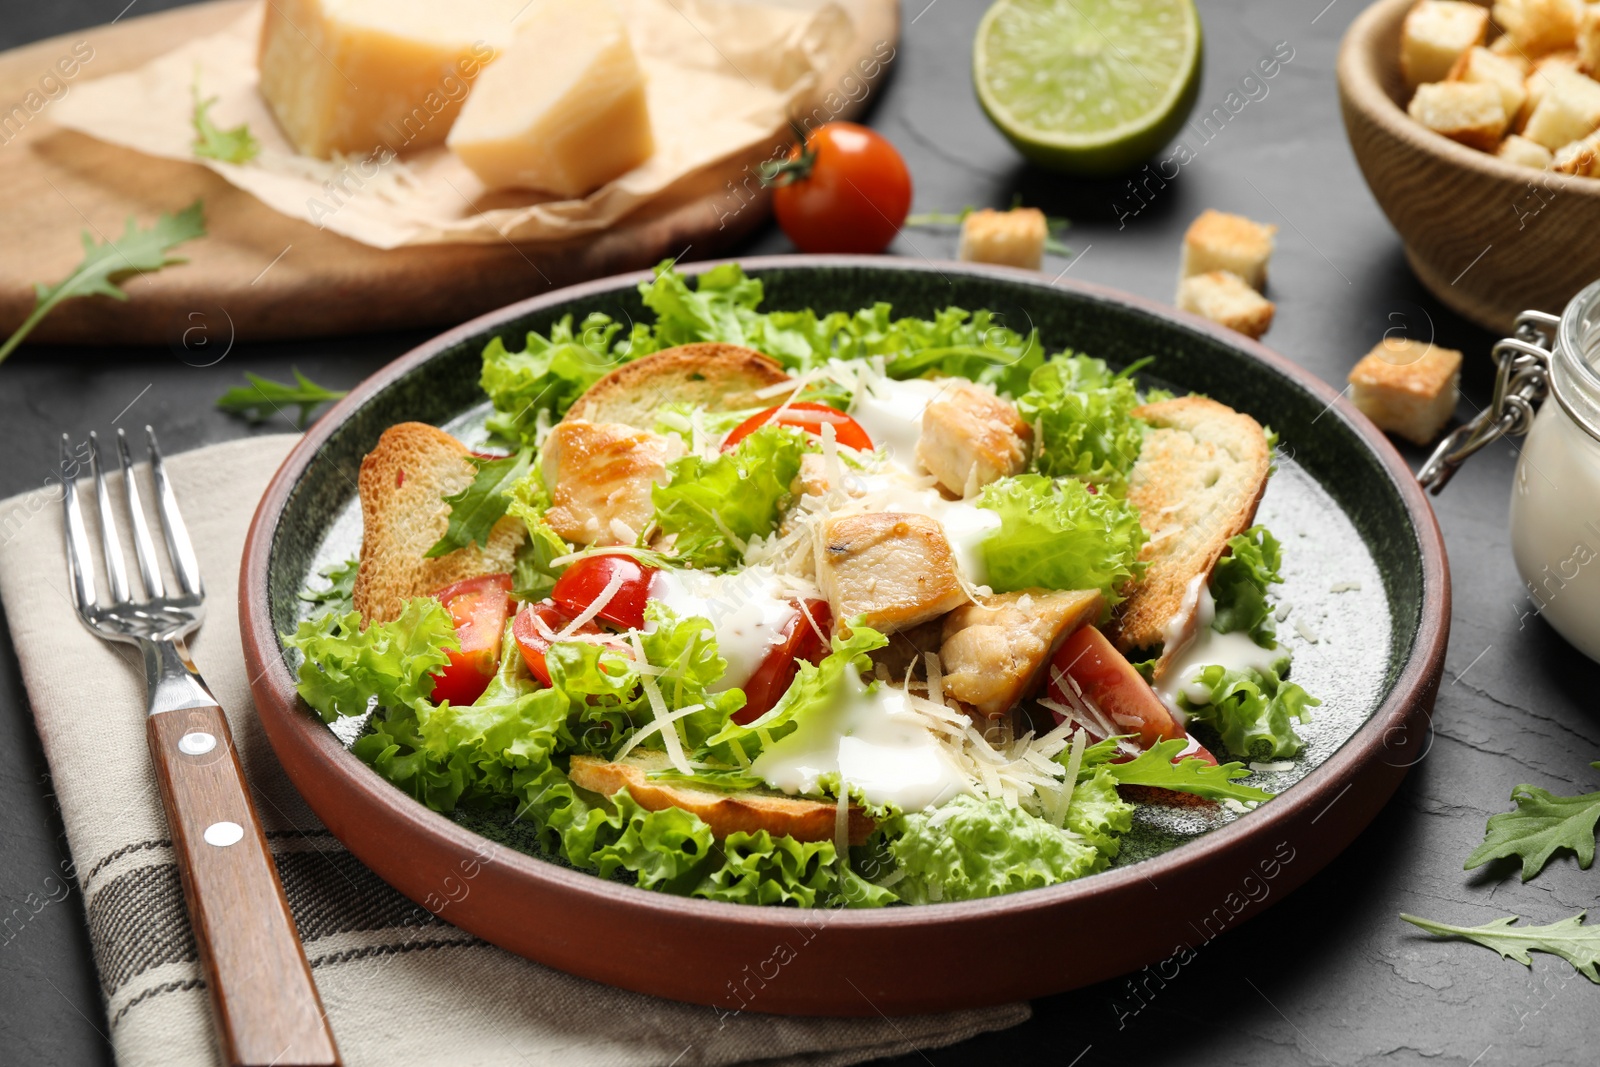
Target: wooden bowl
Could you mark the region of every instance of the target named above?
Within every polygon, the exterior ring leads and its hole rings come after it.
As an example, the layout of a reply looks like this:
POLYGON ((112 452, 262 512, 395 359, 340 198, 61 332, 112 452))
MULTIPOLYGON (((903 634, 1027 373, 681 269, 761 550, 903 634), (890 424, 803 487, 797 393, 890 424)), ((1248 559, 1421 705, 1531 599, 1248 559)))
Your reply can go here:
POLYGON ((1378 0, 1357 18, 1343 40, 1336 68, 1342 112, 1353 151, 1370 189, 1403 241, 1407 258, 1422 283, 1445 305, 1487 329, 1508 334, 1519 311, 1530 308, 1558 314, 1570 298, 1600 275, 1600 180, 1536 171, 1463 146, 1414 122, 1404 110, 1410 97, 1399 68, 1400 27, 1413 0, 1378 0))
POLYGON ((1287 546, 1285 591, 1297 618, 1316 619, 1327 652, 1297 658, 1295 677, 1326 701, 1306 727, 1305 773, 1262 807, 1198 837, 1153 824, 1129 832, 1116 868, 1077 881, 986 900, 842 912, 739 905, 665 895, 594 876, 490 840, 501 828, 435 813, 375 774, 302 704, 278 634, 295 629, 298 590, 325 545, 347 554, 355 471, 385 427, 411 418, 444 425, 485 403, 477 384, 483 346, 496 336, 512 344, 566 316, 601 310, 619 320, 648 318, 635 274, 589 283, 506 307, 427 342, 360 384, 304 435, 263 494, 244 551, 239 594, 242 637, 257 713, 284 770, 328 829, 384 880, 446 920, 503 948, 597 981, 732 1011, 841 1015, 907 1014, 1005 1002, 1084 986, 1161 960, 1177 967, 1205 941, 1233 929, 1310 878, 1360 833, 1427 748, 1429 714, 1442 672, 1450 619, 1450 585, 1442 539, 1426 498, 1395 448, 1331 386, 1244 336, 1152 301, 1030 271, 882 257, 798 256, 745 259, 742 265, 765 286, 764 309, 855 308, 886 300, 900 314, 925 316, 944 306, 987 307, 1037 329, 1051 352, 1068 344, 1121 365, 1153 355, 1163 381, 1202 392, 1270 422, 1282 432, 1280 470, 1262 505, 1287 546), (1339 578, 1351 578, 1354 552, 1369 580, 1360 590, 1330 593, 1339 578))

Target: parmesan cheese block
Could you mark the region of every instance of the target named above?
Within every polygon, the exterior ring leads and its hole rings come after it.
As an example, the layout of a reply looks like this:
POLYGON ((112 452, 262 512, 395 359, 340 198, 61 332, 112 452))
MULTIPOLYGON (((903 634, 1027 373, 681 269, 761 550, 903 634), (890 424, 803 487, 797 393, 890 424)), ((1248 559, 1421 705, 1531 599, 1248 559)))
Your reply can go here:
POLYGON ((570 198, 583 196, 642 163, 654 150, 643 76, 621 20, 604 0, 547 0, 519 20, 514 40, 501 59, 483 75, 448 138, 448 145, 488 188, 523 187, 570 198))
POLYGON ((477 75, 513 37, 513 21, 527 0, 453 0, 448 5, 431 0, 273 0, 266 8, 259 49, 260 91, 286 134, 302 154, 326 158, 335 153, 363 154, 383 147, 398 153, 443 142, 477 75))

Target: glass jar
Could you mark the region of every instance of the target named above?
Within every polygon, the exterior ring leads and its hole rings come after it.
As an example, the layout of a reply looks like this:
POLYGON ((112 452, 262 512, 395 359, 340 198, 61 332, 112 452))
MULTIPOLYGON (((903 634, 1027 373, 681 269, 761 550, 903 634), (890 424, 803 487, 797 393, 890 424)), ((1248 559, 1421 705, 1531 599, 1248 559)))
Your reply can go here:
POLYGON ((1518 461, 1510 507, 1512 554, 1528 595, 1518 608, 1525 626, 1539 615, 1579 651, 1600 661, 1600 371, 1600 285, 1597 281, 1571 300, 1549 339, 1547 382, 1551 398, 1540 406, 1518 461))

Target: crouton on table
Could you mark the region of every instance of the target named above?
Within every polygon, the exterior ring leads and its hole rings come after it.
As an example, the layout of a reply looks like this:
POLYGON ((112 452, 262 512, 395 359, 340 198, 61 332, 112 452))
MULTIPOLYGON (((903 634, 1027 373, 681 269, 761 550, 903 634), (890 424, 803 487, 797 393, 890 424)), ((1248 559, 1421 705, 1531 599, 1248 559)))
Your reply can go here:
POLYGON ((1180 308, 1195 313, 1253 338, 1259 338, 1270 327, 1275 311, 1275 305, 1263 297, 1242 279, 1231 272, 1220 270, 1181 279, 1177 303, 1180 308))
POLYGON ((1410 339, 1388 339, 1380 343, 1356 364, 1349 375, 1353 404, 1381 428, 1421 445, 1431 443, 1455 411, 1462 354, 1458 351, 1410 339))
POLYGON ((965 261, 998 264, 1037 270, 1041 267, 1048 233, 1048 222, 1043 212, 1035 208, 1016 208, 1009 211, 983 209, 970 213, 962 222, 957 259, 965 261))
POLYGON ((1258 291, 1264 287, 1269 259, 1274 249, 1276 225, 1259 223, 1244 217, 1208 209, 1195 219, 1185 234, 1180 277, 1188 277, 1220 270, 1232 272, 1258 291))

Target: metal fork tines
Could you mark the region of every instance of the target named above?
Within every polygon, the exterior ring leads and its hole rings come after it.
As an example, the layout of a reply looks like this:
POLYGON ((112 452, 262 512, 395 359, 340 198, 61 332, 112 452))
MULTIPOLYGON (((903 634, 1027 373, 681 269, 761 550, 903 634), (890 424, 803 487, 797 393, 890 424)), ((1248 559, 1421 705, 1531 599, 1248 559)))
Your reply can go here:
MULTIPOLYGON (((64 479, 65 539, 74 606, 82 622, 100 637, 139 645, 144 655, 151 713, 216 703, 189 658, 184 639, 198 627, 204 616, 204 590, 196 558, 151 426, 146 428, 152 483, 170 565, 179 591, 169 593, 147 522, 126 436, 120 428, 117 432, 117 448, 123 479, 127 523, 132 535, 144 597, 136 599, 132 592, 98 435, 89 433, 91 473, 95 486, 100 534, 109 599, 103 603, 97 595, 96 569, 75 478, 64 479)), ((69 470, 70 436, 62 434, 62 467, 69 470)))

